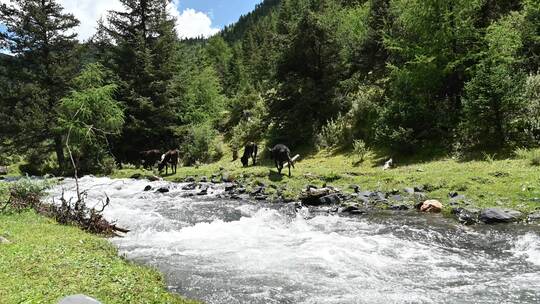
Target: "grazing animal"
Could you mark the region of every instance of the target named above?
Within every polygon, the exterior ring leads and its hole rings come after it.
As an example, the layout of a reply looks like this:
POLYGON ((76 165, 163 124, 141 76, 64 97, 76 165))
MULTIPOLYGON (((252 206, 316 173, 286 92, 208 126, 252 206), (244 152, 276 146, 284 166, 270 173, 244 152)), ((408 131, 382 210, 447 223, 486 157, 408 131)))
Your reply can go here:
POLYGON ((244 167, 247 167, 249 164, 249 159, 250 157, 253 159, 253 163, 254 167, 256 164, 256 160, 258 151, 258 147, 256 143, 250 142, 249 143, 245 145, 243 156, 241 157, 241 161, 244 167))
POLYGON ((284 163, 287 162, 289 166, 289 178, 291 175, 291 167, 295 168, 294 167, 294 163, 290 156, 290 149, 286 146, 282 144, 278 144, 271 149, 269 149, 271 156, 274 161, 279 174, 281 174, 281 172, 284 166, 284 163))
POLYGON ((383 170, 387 170, 392 168, 393 166, 393 160, 391 157, 385 164, 383 167, 383 170))
POLYGON ((179 156, 179 150, 171 150, 161 156, 161 160, 158 166, 158 169, 161 174, 162 171, 164 167, 166 171, 165 175, 166 174, 168 174, 168 168, 170 164, 172 173, 176 174, 179 156))
POLYGON ((154 149, 155 150, 151 150, 143 151, 139 152, 140 158, 143 165, 143 167, 148 169, 152 167, 156 162, 160 161, 160 160, 162 153, 160 150, 154 149))

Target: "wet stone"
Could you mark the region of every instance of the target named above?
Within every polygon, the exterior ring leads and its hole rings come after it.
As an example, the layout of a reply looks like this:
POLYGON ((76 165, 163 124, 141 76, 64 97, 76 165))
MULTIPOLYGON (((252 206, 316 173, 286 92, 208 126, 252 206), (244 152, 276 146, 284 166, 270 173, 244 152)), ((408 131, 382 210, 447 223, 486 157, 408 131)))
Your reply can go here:
POLYGON ((157 188, 156 192, 161 193, 166 193, 171 191, 169 189, 165 187, 162 187, 158 189, 157 188))
POLYGON ((533 213, 528 216, 528 222, 540 222, 540 212, 535 212, 537 213, 533 213))
POLYGON ((413 188, 404 188, 404 189, 403 191, 408 194, 413 194, 415 193, 415 189, 413 188))
POLYGON ((202 183, 204 183, 208 182, 208 178, 206 176, 202 176, 200 179, 201 184, 202 183))
POLYGON ((147 192, 153 189, 152 188, 150 185, 147 185, 144 189, 145 192, 147 192))
POLYGON ((459 222, 465 225, 473 225, 479 222, 478 221, 480 211, 478 210, 462 208, 452 208, 452 213, 459 222))
POLYGON ((234 190, 237 186, 236 184, 232 183, 227 183, 224 185, 225 189, 226 192, 230 192, 234 190))
POLYGON ((406 205, 402 204, 398 205, 393 205, 389 207, 390 210, 399 211, 406 211, 410 209, 410 207, 406 205))
POLYGON ((186 183, 192 183, 196 181, 194 177, 190 176, 189 176, 185 178, 184 181, 186 183))
POLYGON ((359 210, 360 208, 356 206, 348 206, 344 208, 340 211, 344 213, 349 213, 353 211, 359 210))
POLYGON ((320 198, 319 199, 320 204, 339 204, 341 201, 341 199, 338 194, 329 194, 331 195, 324 196, 320 198))
POLYGON ((182 190, 187 191, 191 191, 196 189, 197 185, 196 183, 191 183, 189 184, 188 184, 182 187, 182 190))
POLYGON ((485 223, 488 224, 505 223, 509 223, 519 221, 522 216, 521 212, 513 210, 505 210, 497 208, 489 208, 481 211, 480 216, 480 220, 485 223))

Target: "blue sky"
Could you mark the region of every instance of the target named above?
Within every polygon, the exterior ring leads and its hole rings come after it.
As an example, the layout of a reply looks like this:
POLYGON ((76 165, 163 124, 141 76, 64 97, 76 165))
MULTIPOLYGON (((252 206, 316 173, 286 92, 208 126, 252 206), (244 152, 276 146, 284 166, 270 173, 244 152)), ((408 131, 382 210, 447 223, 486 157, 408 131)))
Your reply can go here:
MULTIPOLYGON (((201 36, 208 37, 216 33, 226 25, 236 22, 240 16, 252 11, 261 0, 172 0, 172 3, 168 6, 169 13, 177 19, 177 34, 182 38, 200 37, 201 36)), ((106 15, 107 11, 112 10, 124 10, 119 0, 56 0, 59 4, 63 6, 65 11, 73 14, 80 20, 80 25, 77 30, 79 40, 84 41, 91 37, 95 32, 98 19, 106 15)), ((5 30, 5 26, 0 25, 0 31, 5 30)), ((5 0, 0 0, 0 3, 5 2, 5 0)))
POLYGON ((179 5, 179 11, 181 12, 189 8, 206 13, 210 18, 212 20, 213 26, 221 28, 238 20, 239 17, 253 10, 258 3, 263 2, 260 0, 180 0, 179 5))

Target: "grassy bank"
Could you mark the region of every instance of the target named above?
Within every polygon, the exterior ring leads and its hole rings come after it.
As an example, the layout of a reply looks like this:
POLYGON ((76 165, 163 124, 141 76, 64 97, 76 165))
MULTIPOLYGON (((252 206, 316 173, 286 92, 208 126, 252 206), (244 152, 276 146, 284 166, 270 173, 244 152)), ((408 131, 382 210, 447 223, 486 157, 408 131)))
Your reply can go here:
POLYGON ((96 298, 105 303, 195 303, 170 294, 166 291, 162 277, 157 271, 131 263, 118 256, 115 248, 105 239, 85 233, 77 228, 58 225, 51 220, 38 215, 32 212, 13 215, 0 215, 0 235, 10 240, 12 244, 0 244, 0 303, 55 303, 64 296, 82 293, 96 298))
MULTIPOLYGON (((490 207, 510 208, 529 213, 540 208, 540 202, 535 199, 540 197, 540 167, 531 164, 531 160, 526 158, 521 159, 515 158, 497 160, 487 156, 487 160, 459 161, 449 158, 426 161, 417 161, 409 160, 401 162, 395 158, 395 169, 383 171, 381 166, 388 157, 371 155, 362 164, 356 164, 352 154, 324 151, 303 158, 292 171, 292 177, 278 175, 276 170, 268 159, 263 159, 259 166, 242 168, 239 161, 233 162, 228 154, 220 162, 195 168, 189 167, 178 168, 177 174, 165 176, 166 180, 179 181, 188 176, 200 177, 205 176, 210 178, 212 174, 219 173, 221 168, 248 187, 264 182, 268 187, 268 192, 277 192, 277 189, 283 189, 287 198, 295 198, 306 185, 320 186, 325 183, 347 190, 353 184, 359 185, 361 189, 389 191, 395 189, 401 190, 406 187, 423 186, 428 192, 428 197, 445 203, 449 201, 448 193, 455 192, 465 195, 473 207, 479 208, 490 207)), ((115 173, 114 177, 129 177, 135 173, 150 174, 157 173, 132 169, 124 169, 115 173)))

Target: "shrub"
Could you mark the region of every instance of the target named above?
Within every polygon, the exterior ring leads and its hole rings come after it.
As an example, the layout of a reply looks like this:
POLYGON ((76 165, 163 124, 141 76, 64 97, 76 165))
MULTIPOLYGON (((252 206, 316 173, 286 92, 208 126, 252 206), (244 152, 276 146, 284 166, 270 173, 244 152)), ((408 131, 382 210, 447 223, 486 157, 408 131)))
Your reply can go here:
POLYGON ((360 140, 354 140, 353 145, 353 153, 356 159, 356 162, 360 163, 364 161, 367 155, 371 152, 364 141, 360 140))
POLYGON ((9 199, 0 209, 1 212, 12 211, 19 212, 28 209, 34 209, 39 210, 41 205, 40 200, 45 194, 45 190, 49 188, 53 183, 51 180, 33 180, 29 178, 23 178, 13 183, 9 184, 9 199))
POLYGON ((180 150, 184 165, 190 166, 196 163, 206 163, 220 158, 223 154, 223 149, 221 141, 217 137, 217 132, 208 124, 201 124, 197 125, 193 125, 184 130, 182 136, 182 145, 180 146, 180 150))
POLYGON ((540 166, 540 149, 532 149, 518 148, 515 152, 516 157, 520 159, 527 160, 531 165, 536 166, 540 166))
POLYGON ((323 126, 320 132, 316 138, 316 144, 319 149, 344 147, 349 146, 352 140, 351 133, 351 129, 346 119, 339 114, 335 119, 329 120, 325 126, 323 126))

